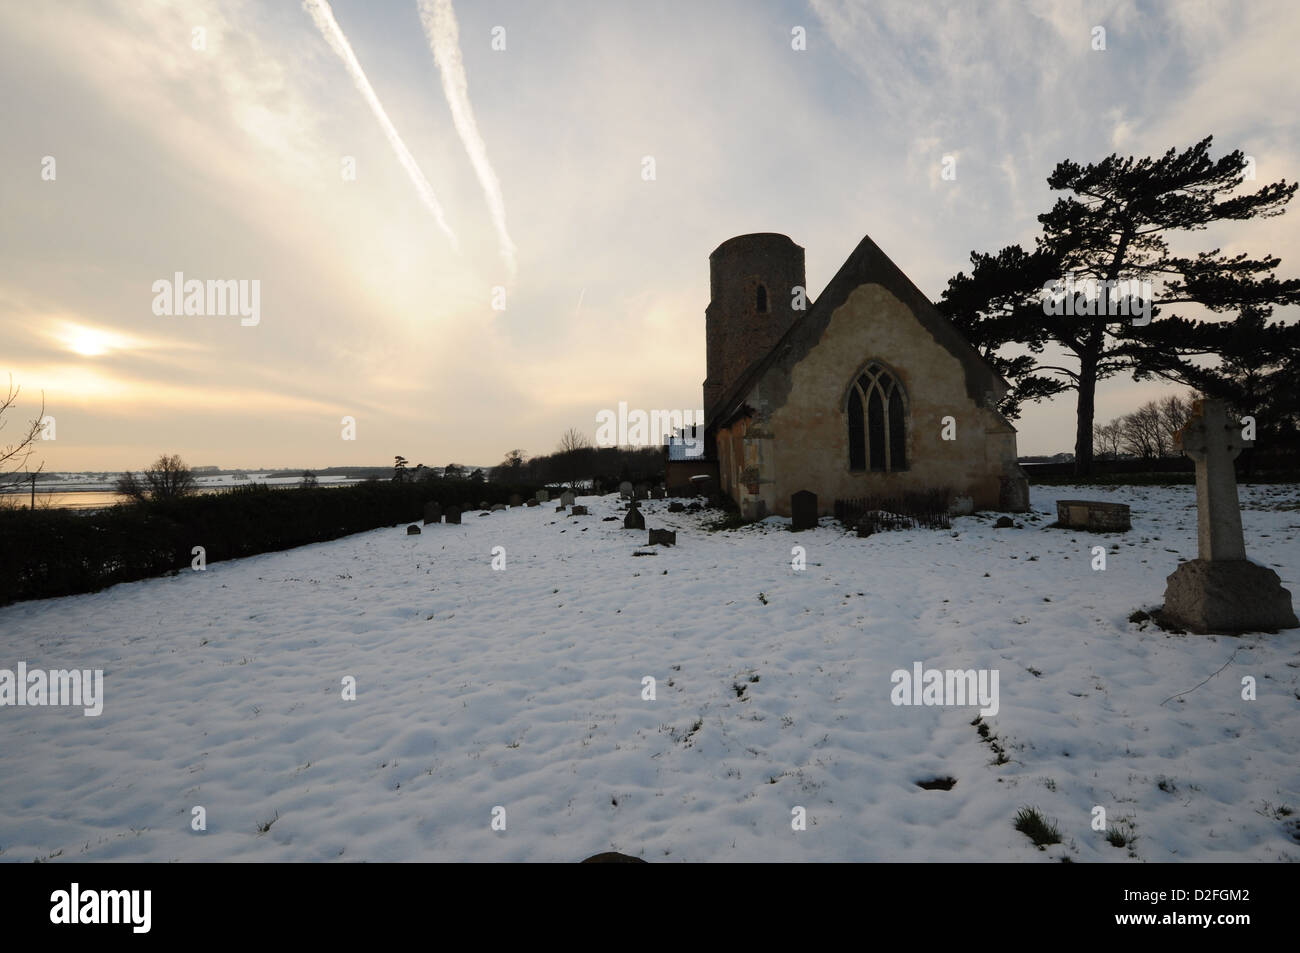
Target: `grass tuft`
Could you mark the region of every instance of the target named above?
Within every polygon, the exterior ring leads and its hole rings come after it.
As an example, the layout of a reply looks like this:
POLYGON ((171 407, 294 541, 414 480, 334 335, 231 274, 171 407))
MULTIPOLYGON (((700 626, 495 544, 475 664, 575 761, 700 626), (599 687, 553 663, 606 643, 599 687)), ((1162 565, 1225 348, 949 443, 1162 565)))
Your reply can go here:
POLYGON ((1049 845, 1061 843, 1061 836, 1055 824, 1049 823, 1038 809, 1026 806, 1019 811, 1015 820, 1015 829, 1027 835, 1035 845, 1041 849, 1045 849, 1049 845))

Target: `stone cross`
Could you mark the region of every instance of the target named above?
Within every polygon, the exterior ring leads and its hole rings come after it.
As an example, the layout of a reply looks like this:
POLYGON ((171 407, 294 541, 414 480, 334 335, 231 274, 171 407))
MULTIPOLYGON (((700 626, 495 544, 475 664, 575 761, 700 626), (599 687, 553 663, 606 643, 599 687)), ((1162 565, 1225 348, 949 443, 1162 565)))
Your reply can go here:
POLYGON ((1178 435, 1178 444, 1195 461, 1198 513, 1199 558, 1183 563, 1167 578, 1164 606, 1158 616, 1165 622, 1200 633, 1233 633, 1271 631, 1300 626, 1289 595, 1276 572, 1246 559, 1233 460, 1250 442, 1242 437, 1238 424, 1229 420, 1222 400, 1195 401, 1192 417, 1178 435))
POLYGON ((1246 558, 1234 463, 1236 457, 1254 442, 1243 439, 1240 425, 1228 418, 1223 400, 1207 400, 1195 401, 1192 416, 1176 438, 1184 451, 1195 463, 1198 516, 1198 556, 1204 560, 1242 560, 1246 558))

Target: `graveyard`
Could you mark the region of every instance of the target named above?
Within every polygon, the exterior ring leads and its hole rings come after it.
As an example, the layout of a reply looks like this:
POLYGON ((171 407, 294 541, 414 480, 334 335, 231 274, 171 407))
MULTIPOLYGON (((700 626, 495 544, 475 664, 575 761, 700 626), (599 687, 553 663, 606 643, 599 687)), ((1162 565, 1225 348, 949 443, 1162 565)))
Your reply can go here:
MULTIPOLYGON (((1300 859, 1300 629, 1218 636, 1162 628, 1152 620, 1172 572, 1199 556, 1197 492, 1193 486, 1033 487, 1027 513, 954 516, 950 529, 910 529, 860 536, 826 516, 799 533, 780 515, 732 529, 709 530, 717 514, 670 498, 565 495, 535 506, 499 507, 396 526, 69 597, 0 608, 12 656, 103 671, 102 714, 39 706, 9 708, 0 746, 0 859, 118 861, 570 861, 613 850, 654 862, 773 861, 1271 862, 1300 859), (892 673, 931 669, 996 671, 997 708, 892 701, 892 673), (1129 506, 1132 528, 1113 532, 1057 526, 1059 500, 1129 506), (1039 848, 1014 821, 1025 807, 1040 812, 1060 838, 1039 848), (791 829, 800 808, 807 828, 791 829)), ((1258 484, 1238 487, 1246 554, 1295 593, 1300 562, 1300 486, 1258 484)))
MULTIPOLYGON (((93 910, 118 893, 113 863, 325 863, 329 871, 196 867, 155 876, 160 933, 208 929, 194 896, 258 898, 216 918, 241 933, 322 898, 362 912, 414 910, 427 891, 337 866, 354 863, 994 863, 1118 865, 1080 890, 1020 871, 1018 928, 1143 925, 1121 903, 1188 889, 1145 865, 1234 863, 1199 892, 1249 894, 1261 865, 1300 861, 1300 236, 1300 127, 1278 103, 1297 100, 1300 4, 860 0, 476 4, 458 0, 125 3, 0 4, 0 70, 6 70, 7 250, 0 302, 0 864, 91 862, 102 885, 58 868, 20 878, 36 901, 10 896, 23 926, 75 925, 80 884, 93 910)), ((961 896, 972 923, 996 898, 965 886, 965 868, 890 871, 876 897, 897 920, 961 896)), ((1247 899, 1224 915, 1178 908, 1171 925, 1268 925, 1247 899)))

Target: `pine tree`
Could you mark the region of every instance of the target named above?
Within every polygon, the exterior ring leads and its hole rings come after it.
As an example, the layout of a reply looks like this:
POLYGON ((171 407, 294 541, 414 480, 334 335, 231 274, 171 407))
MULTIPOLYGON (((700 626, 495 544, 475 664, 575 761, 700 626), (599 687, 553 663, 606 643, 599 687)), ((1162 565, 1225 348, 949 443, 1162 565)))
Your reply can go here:
POLYGON ((1138 379, 1152 374, 1194 386, 1212 396, 1232 379, 1231 371, 1207 371, 1202 358, 1223 355, 1235 342, 1270 349, 1263 360, 1279 366, 1295 366, 1296 336, 1288 327, 1259 325, 1273 306, 1300 303, 1300 280, 1277 280, 1278 257, 1227 256, 1217 248, 1186 257, 1171 252, 1168 239, 1175 234, 1202 230, 1214 223, 1282 215, 1298 186, 1281 181, 1237 195, 1250 165, 1240 150, 1212 160, 1209 137, 1180 153, 1172 148, 1158 159, 1110 156, 1096 164, 1059 163, 1047 181, 1050 188, 1069 193, 1038 219, 1043 230, 1032 253, 1013 245, 995 255, 971 253, 972 273, 954 276, 938 305, 1014 386, 1001 409, 1013 416, 1024 400, 1038 400, 1068 389, 1077 391, 1075 470, 1080 476, 1091 472, 1095 395, 1098 382, 1124 371, 1138 379), (1174 309, 1187 305, 1216 314, 1238 312, 1235 322, 1208 321, 1182 316, 1174 309), (1038 357, 1049 343, 1063 350, 1074 366, 1040 364, 1038 357), (1097 297, 1060 293, 1070 284, 1096 283, 1097 297), (1022 351, 1008 356, 1002 348, 1020 344, 1022 351))

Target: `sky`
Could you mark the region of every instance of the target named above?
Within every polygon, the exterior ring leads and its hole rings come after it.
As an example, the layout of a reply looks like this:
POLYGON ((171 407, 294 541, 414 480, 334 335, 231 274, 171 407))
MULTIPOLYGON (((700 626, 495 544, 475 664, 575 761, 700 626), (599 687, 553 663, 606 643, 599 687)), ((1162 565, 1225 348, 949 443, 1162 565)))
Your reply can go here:
MULTIPOLYGON (((1289 2, 871 2, 377 0, 52 2, 0 4, 0 375, 23 389, 0 444, 43 407, 56 425, 31 462, 52 471, 141 468, 166 451, 197 465, 253 468, 383 464, 400 453, 413 463, 495 465, 510 449, 546 454, 571 426, 594 438, 598 412, 619 407, 693 410, 702 403, 709 252, 734 234, 784 232, 806 249, 809 292, 816 297, 863 236, 869 234, 931 299, 972 253, 1034 240, 1037 216, 1056 200, 1045 181, 1057 161, 1160 154, 1213 135, 1215 157, 1235 148, 1255 157, 1259 183, 1300 178, 1293 47, 1300 36, 1300 5, 1289 2), (231 279, 259 292, 254 313, 162 314, 156 284, 231 279), (1093 50, 1094 26, 1104 26, 1106 50, 1093 50), (942 177, 944 156, 955 157, 955 179, 942 177)), ((1281 256, 1280 276, 1300 275, 1300 233, 1295 213, 1197 234, 1194 246, 1281 256)), ((1026 408, 1017 424, 1022 455, 1072 450, 1074 394, 1026 408)), ((1098 388, 1098 420, 1110 420, 1169 388, 1113 378, 1098 388)))

